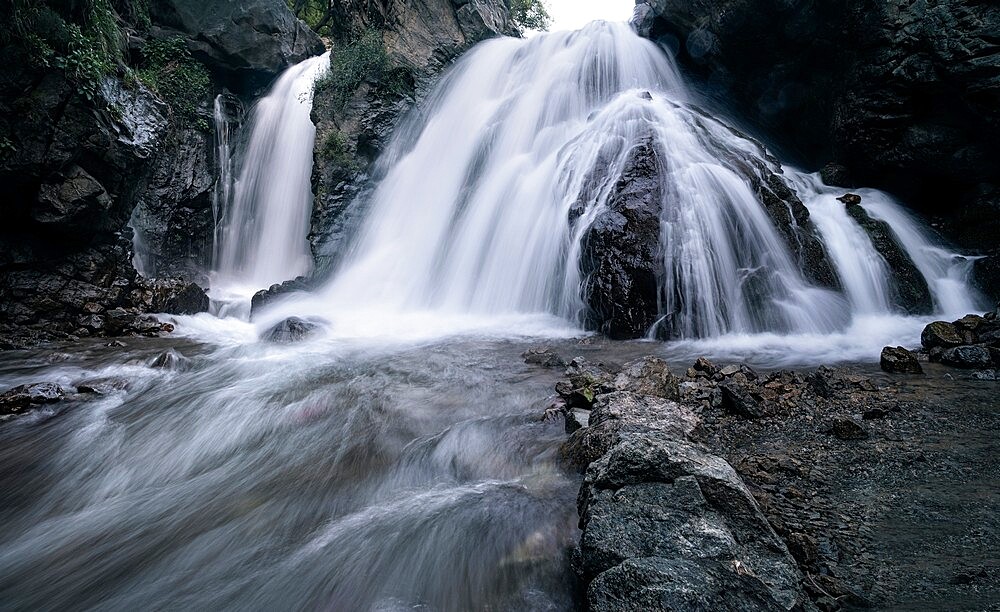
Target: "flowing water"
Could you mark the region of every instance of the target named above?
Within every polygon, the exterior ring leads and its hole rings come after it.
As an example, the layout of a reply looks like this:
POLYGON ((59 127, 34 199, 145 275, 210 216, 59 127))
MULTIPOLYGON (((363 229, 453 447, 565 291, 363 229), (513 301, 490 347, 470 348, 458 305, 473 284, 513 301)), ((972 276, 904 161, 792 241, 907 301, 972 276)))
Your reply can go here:
POLYGON ((249 135, 237 177, 233 177, 231 142, 227 119, 216 104, 216 120, 219 145, 220 177, 216 193, 217 226, 212 290, 213 298, 221 302, 246 300, 256 290, 307 273, 311 267, 311 258, 307 239, 313 198, 310 183, 315 127, 310 118, 313 83, 329 66, 329 54, 304 61, 290 68, 281 75, 267 96, 256 102, 248 127, 249 135))
MULTIPOLYGON (((595 23, 579 32, 490 41, 477 47, 448 72, 379 161, 382 179, 369 199, 355 204, 368 211, 342 264, 319 291, 289 297, 250 323, 204 315, 178 318, 173 339, 129 341, 125 349, 88 345, 0 355, 0 382, 4 387, 47 379, 81 392, 49 408, 0 425, 0 607, 12 609, 88 609, 559 610, 575 605, 566 552, 575 539, 577 477, 556 467, 564 426, 539 419, 558 373, 522 365, 518 355, 539 338, 562 343, 565 354, 588 349, 575 343, 584 306, 578 262, 582 234, 603 210, 633 147, 655 141, 667 165, 663 245, 664 313, 672 313, 677 342, 617 344, 623 358, 657 351, 681 362, 701 353, 755 358, 766 365, 874 358, 882 344, 916 339, 924 319, 899 315, 891 296, 892 272, 829 189, 814 176, 785 169, 785 177, 808 208, 840 278, 839 291, 812 286, 728 155, 736 150, 775 172, 778 164, 756 143, 696 109, 668 56, 621 24, 595 23), (322 317, 326 333, 301 344, 275 347, 257 341, 259 330, 287 315, 322 317)), ((212 297, 242 303, 255 290, 307 271, 310 161, 314 134, 309 118, 309 89, 328 61, 323 56, 289 69, 255 109, 236 180, 220 185, 217 255, 212 297)), ((860 190, 868 214, 887 221, 928 282, 940 313, 961 314, 977 305, 964 280, 969 261, 947 251, 883 193, 860 190)))

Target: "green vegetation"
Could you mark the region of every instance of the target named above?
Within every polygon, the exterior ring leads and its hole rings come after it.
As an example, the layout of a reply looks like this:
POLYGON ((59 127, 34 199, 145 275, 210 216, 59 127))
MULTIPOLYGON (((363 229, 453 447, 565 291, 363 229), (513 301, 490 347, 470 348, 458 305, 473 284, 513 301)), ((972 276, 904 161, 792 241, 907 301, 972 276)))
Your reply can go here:
POLYGON ((409 90, 407 83, 405 70, 394 66, 384 46, 381 31, 370 29, 359 34, 348 41, 335 47, 332 52, 329 72, 316 82, 316 92, 331 92, 336 108, 342 109, 353 92, 364 82, 373 83, 382 94, 394 96, 405 95, 409 90))
POLYGON ((136 74, 139 79, 163 98, 183 124, 196 127, 207 131, 209 127, 207 121, 199 115, 198 110, 200 105, 210 97, 211 89, 210 77, 206 68, 191 56, 183 38, 174 37, 163 40, 150 39, 143 50, 143 64, 136 74))
POLYGON ((548 29, 551 24, 551 17, 543 0, 508 0, 512 20, 520 29, 544 31, 548 29))
POLYGON ((335 129, 328 133, 324 139, 320 152, 323 158, 337 166, 346 170, 353 169, 355 162, 349 151, 346 139, 343 133, 335 129))
POLYGON ((0 13, 9 13, 7 22, 11 25, 0 34, 0 44, 9 45, 22 51, 29 65, 41 68, 61 68, 88 99, 93 99, 99 91, 102 80, 124 63, 125 47, 125 36, 120 26, 120 20, 109 0, 92 0, 84 11, 61 13, 41 0, 7 0, 11 2, 0 13))

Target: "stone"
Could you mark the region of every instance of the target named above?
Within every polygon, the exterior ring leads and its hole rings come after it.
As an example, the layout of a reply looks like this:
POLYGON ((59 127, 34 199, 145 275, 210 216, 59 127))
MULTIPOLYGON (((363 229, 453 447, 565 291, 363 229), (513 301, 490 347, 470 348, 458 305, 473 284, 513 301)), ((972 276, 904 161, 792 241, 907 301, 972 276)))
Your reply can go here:
POLYGON ((532 348, 524 352, 521 356, 525 363, 544 367, 548 368, 565 367, 566 365, 564 358, 551 348, 545 347, 540 347, 536 348, 532 348))
POLYGON ((320 332, 323 326, 323 321, 316 319, 304 319, 297 317, 289 317, 269 328, 261 334, 261 341, 266 343, 285 344, 299 342, 314 336, 320 332))
POLYGON ((54 383, 35 383, 15 387, 0 395, 0 415, 12 415, 24 412, 31 408, 60 401, 65 397, 65 393, 61 387, 54 383))
POLYGON ((880 366, 883 371, 890 373, 913 374, 919 374, 923 373, 922 367, 917 359, 915 354, 903 347, 887 347, 882 350, 880 358, 880 366))
POLYGON ((924 348, 930 349, 936 347, 941 347, 946 348, 960 345, 963 343, 963 339, 954 325, 943 321, 937 321, 931 323, 925 327, 921 334, 921 343, 924 348))
POLYGON ((679 399, 679 379, 671 373, 666 363, 661 359, 654 357, 646 357, 625 364, 614 379, 613 384, 617 390, 675 400, 679 399))
POLYGON ((959 346, 947 349, 941 354, 941 363, 955 367, 971 369, 980 369, 989 368, 993 363, 992 355, 986 347, 977 345, 970 345, 968 346, 959 346))
POLYGON ((622 433, 618 442, 588 469, 580 497, 582 573, 589 582, 588 599, 591 610, 697 609, 700 604, 706 609, 788 610, 805 601, 799 586, 800 575, 793 558, 767 522, 754 499, 732 467, 721 458, 707 454, 669 432, 622 433), (664 571, 646 571, 657 567, 664 571))
POLYGON ((842 416, 834 418, 830 430, 833 435, 839 439, 844 440, 859 440, 868 438, 869 434, 863 424, 858 420, 852 417, 842 416))
POLYGON ((173 349, 168 349, 160 354, 151 361, 149 367, 151 368, 177 371, 189 369, 191 365, 191 360, 173 349))
POLYGON ((760 403, 747 388, 734 384, 724 384, 719 387, 721 394, 721 406, 726 412, 750 419, 756 419, 764 416, 764 411, 760 403))
POLYGON ((274 303, 283 297, 295 293, 308 291, 313 287, 313 283, 305 276, 301 276, 294 279, 273 285, 266 290, 259 291, 252 297, 251 304, 251 320, 261 310, 267 306, 274 303))

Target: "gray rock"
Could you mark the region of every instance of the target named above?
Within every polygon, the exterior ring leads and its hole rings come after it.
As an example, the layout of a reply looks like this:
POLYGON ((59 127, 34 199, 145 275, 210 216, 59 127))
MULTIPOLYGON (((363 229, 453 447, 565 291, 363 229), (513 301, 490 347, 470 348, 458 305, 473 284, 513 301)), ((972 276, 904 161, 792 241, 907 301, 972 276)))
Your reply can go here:
POLYGON ((915 354, 903 347, 887 347, 882 350, 880 358, 880 366, 883 371, 890 373, 920 374, 924 372, 915 354))
POLYGON ((971 369, 983 369, 988 368, 994 363, 990 352, 985 346, 975 345, 969 345, 967 346, 960 346, 947 349, 942 353, 940 359, 942 363, 955 367, 971 369))
POLYGON ((323 328, 322 321, 315 319, 304 319, 297 317, 289 317, 268 329, 261 334, 261 342, 284 344, 293 343, 305 340, 317 334, 323 328))
POLYGON ((551 348, 545 347, 540 347, 527 350, 521 356, 525 363, 529 364, 538 365, 548 368, 552 368, 565 367, 566 365, 564 358, 551 348))
POLYGON ((592 609, 684 609, 693 602, 706 602, 707 609, 789 610, 806 600, 799 586, 800 574, 784 543, 770 527, 747 488, 727 462, 677 438, 670 432, 621 433, 619 441, 588 469, 580 497, 582 570, 590 581, 587 598, 592 609))
POLYGON ((230 83, 237 85, 246 78, 259 85, 264 84, 286 67, 323 52, 324 46, 319 37, 293 15, 283 0, 252 0, 240 2, 207 2, 195 0, 162 0, 149 4, 151 18, 154 23, 153 34, 160 37, 180 35, 184 36, 193 55, 211 67, 215 72, 224 74, 230 83))
POLYGON ((830 432, 836 437, 842 440, 859 440, 868 438, 869 434, 863 423, 856 418, 844 416, 834 417, 832 422, 830 432))
POLYGON ((931 323, 925 327, 921 334, 921 343, 923 347, 929 349, 937 347, 942 347, 946 348, 950 347, 957 346, 963 343, 963 338, 954 325, 943 321, 937 321, 931 323))
POLYGON ((18 414, 34 407, 60 401, 65 397, 65 393, 59 385, 52 383, 35 383, 15 387, 0 395, 0 415, 9 415, 18 414))
POLYGON ((751 419, 761 418, 765 414, 761 404, 746 387, 734 384, 724 384, 719 387, 721 394, 721 406, 727 412, 751 419))

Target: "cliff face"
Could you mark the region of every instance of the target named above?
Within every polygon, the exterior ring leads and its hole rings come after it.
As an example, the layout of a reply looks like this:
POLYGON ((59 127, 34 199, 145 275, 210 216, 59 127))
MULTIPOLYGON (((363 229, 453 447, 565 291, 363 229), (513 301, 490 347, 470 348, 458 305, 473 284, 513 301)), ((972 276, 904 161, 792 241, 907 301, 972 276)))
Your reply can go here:
POLYGON ((387 143, 393 127, 427 92, 442 70, 463 52, 478 42, 499 35, 518 35, 504 0, 386 0, 375 3, 352 2, 349 14, 353 22, 344 26, 345 38, 335 44, 331 56, 332 73, 316 89, 312 116, 317 128, 313 175, 315 200, 311 237, 318 272, 322 274, 342 251, 347 233, 363 211, 350 207, 355 198, 379 174, 373 163, 387 143), (351 72, 364 74, 362 78, 350 79, 351 72))
POLYGON ((712 96, 726 103, 803 165, 817 168, 826 165, 826 181, 846 186, 866 184, 894 192, 922 214, 939 219, 942 232, 961 247, 991 256, 976 263, 980 285, 1000 299, 996 236, 1000 235, 1000 151, 995 145, 1000 135, 1000 11, 997 3, 963 0, 932 2, 844 0, 829 2, 769 0, 642 0, 639 9, 641 33, 675 50, 685 70, 712 96))
POLYGON ((5 184, 6 216, 0 239, 0 332, 17 335, 8 345, 45 337, 155 331, 138 323, 141 312, 198 310, 208 306, 203 294, 190 284, 210 263, 212 227, 211 193, 214 185, 214 145, 211 127, 211 97, 224 86, 251 97, 258 86, 289 64, 321 50, 323 45, 277 0, 232 3, 221 0, 195 3, 161 2, 148 14, 143 3, 97 1, 86 5, 15 1, 1 10, 6 23, 15 24, 0 40, 0 56, 6 68, 0 74, 0 180, 5 184), (146 244, 147 274, 182 278, 157 282, 138 276, 133 268, 130 219, 146 244), (242 41, 243 47, 224 54, 205 51, 222 41, 242 41), (202 34, 198 23, 175 15, 200 15, 210 29, 202 34), (193 298, 180 305, 177 295, 193 298))

